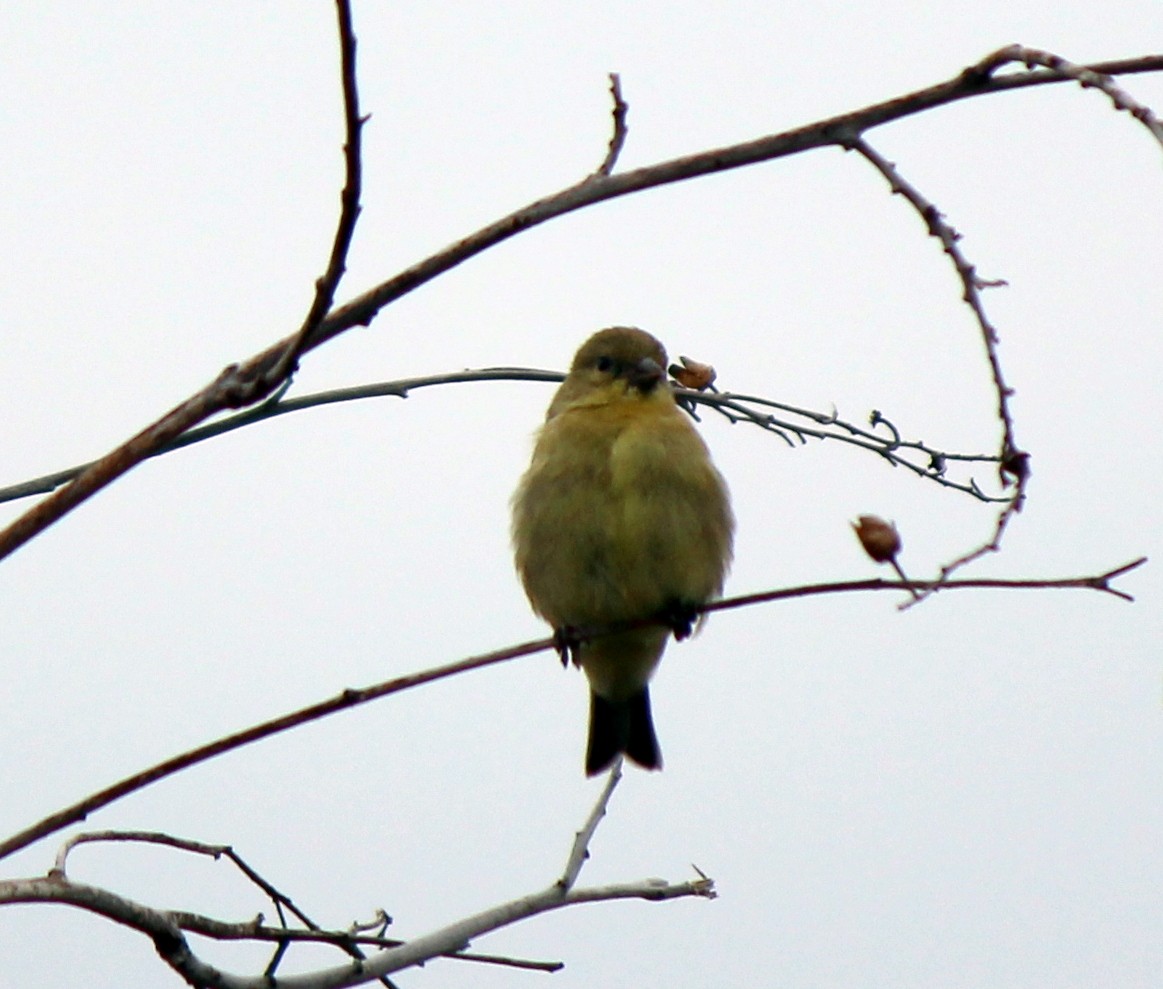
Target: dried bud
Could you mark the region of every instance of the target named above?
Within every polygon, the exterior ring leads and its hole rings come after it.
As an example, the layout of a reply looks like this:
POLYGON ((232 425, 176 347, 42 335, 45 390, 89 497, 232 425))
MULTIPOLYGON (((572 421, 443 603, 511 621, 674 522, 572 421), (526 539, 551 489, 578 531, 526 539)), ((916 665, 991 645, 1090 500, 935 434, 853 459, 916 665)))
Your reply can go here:
POLYGON ((1011 483, 1024 481, 1029 476, 1029 454, 1023 451, 1011 449, 1005 451, 999 467, 999 477, 1003 486, 1008 487, 1011 483))
POLYGON ((862 546, 870 558, 878 563, 892 562, 902 547, 900 536, 895 525, 876 516, 862 515, 852 526, 862 546))
POLYGON ((710 365, 701 363, 684 356, 680 356, 681 365, 673 363, 669 368, 670 375, 682 386, 693 390, 704 391, 712 385, 716 377, 715 369, 710 365))

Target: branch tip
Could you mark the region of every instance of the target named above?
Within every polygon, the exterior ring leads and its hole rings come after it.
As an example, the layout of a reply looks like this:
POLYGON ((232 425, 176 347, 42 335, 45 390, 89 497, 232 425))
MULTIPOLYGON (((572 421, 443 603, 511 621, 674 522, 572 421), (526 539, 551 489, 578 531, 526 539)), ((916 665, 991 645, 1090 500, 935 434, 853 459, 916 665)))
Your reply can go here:
POLYGON ((596 176, 609 176, 613 170, 625 143, 628 132, 627 119, 629 108, 622 95, 620 77, 619 73, 611 72, 608 77, 610 84, 609 91, 614 102, 611 112, 613 123, 613 130, 605 157, 594 174, 596 176))
MULTIPOLYGON (((1009 46, 964 70, 950 80, 880 103, 779 134, 684 156, 595 182, 593 175, 550 196, 540 198, 420 261, 331 312, 297 345, 282 340, 247 360, 245 367, 261 372, 282 360, 289 369, 295 357, 353 328, 368 325, 383 308, 466 260, 533 226, 599 202, 654 187, 776 159, 837 143, 836 133, 861 132, 944 105, 982 94, 1064 81, 1068 76, 1040 70, 992 78, 993 70, 1020 50, 1020 46, 1009 46)), ((6 557, 146 457, 154 455, 174 437, 230 406, 210 387, 178 406, 185 416, 183 425, 170 435, 161 427, 173 424, 172 413, 91 466, 101 468, 90 476, 78 475, 58 498, 49 497, 0 532, 0 558, 6 557)), ((345 83, 345 117, 360 121, 354 84, 355 44, 348 3, 339 2, 345 83)), ((1099 77, 1163 70, 1163 54, 1081 66, 1099 77)), ((1130 100, 1119 103, 1163 142, 1163 127, 1149 110, 1130 100)), ((359 125, 349 128, 358 135, 359 125)))

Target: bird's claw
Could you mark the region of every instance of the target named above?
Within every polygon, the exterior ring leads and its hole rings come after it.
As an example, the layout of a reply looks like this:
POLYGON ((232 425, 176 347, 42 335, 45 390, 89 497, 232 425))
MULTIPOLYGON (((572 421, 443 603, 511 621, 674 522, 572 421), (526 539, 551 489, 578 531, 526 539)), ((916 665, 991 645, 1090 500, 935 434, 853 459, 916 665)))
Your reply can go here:
POLYGON ((691 635, 699 615, 697 608, 689 604, 677 601, 673 601, 666 606, 660 616, 660 620, 670 628, 677 641, 682 641, 691 635))
POLYGON ((572 626, 564 626, 554 630, 553 638, 554 646, 560 658, 563 668, 569 665, 571 659, 575 665, 580 666, 579 654, 582 638, 579 628, 572 626))

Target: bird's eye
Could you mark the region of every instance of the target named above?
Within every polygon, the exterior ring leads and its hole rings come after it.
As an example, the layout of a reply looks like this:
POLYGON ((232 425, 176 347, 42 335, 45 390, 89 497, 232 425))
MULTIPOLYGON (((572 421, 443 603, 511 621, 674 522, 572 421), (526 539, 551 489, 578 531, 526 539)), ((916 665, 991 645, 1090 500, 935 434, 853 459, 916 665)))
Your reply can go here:
POLYGON ((602 356, 597 359, 596 367, 599 372, 607 372, 613 369, 614 365, 614 362, 612 358, 608 356, 602 356))

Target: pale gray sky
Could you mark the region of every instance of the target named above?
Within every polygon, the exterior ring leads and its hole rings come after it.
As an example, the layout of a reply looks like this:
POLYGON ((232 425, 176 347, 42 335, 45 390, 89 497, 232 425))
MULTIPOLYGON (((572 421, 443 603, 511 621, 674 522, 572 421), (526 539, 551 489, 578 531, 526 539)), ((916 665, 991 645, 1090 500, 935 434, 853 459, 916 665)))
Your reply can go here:
MULTIPOLYGON (((595 840, 582 882, 691 877, 691 861, 718 881, 719 900, 578 907, 481 939, 478 949, 567 962, 555 977, 442 963, 398 977, 401 987, 773 985, 793 989, 1157 987, 1163 967, 1163 729, 1159 563, 1123 580, 1137 604, 1087 592, 950 593, 902 615, 889 595, 797 601, 717 615, 695 642, 671 647, 652 690, 666 771, 629 771, 595 840)), ((552 389, 518 383, 457 386, 310 412, 250 428, 146 464, 0 565, 2 835, 123 776, 192 745, 339 691, 543 634, 511 570, 507 502, 552 389)), ((343 174, 336 47, 331 3, 113 4, 7 1, 0 13, 0 238, 0 485, 96 457, 213 377, 297 326, 327 254, 343 174)), ((1083 62, 1163 51, 1157 2, 884 3, 357 4, 365 136, 365 205, 342 300, 511 209, 575 181, 600 162, 609 133, 608 71, 619 71, 632 113, 623 169, 790 127, 937 82, 1015 40, 1083 62)), ((539 228, 466 264, 306 359, 295 392, 492 364, 562 367, 592 329, 631 322, 718 368, 720 386, 861 419, 877 407, 908 436, 965 451, 997 442, 982 349, 949 263, 906 205, 856 156, 826 150, 605 204, 539 228)), ((1019 441, 1034 455, 1029 504, 981 575, 1072 576, 1163 553, 1156 509, 1163 476, 1158 448, 1163 150, 1099 94, 1064 85, 964 102, 868 135, 948 216, 982 275, 1011 283, 986 295, 1012 386, 1019 441)), ((196 768, 95 815, 90 826, 160 829, 234 846, 324 925, 344 926, 384 906, 405 938, 550 882, 601 785, 581 775, 587 698, 583 678, 544 654, 395 697, 196 768)), ((905 535, 904 565, 920 577, 989 535, 992 511, 839 444, 790 449, 775 437, 707 415, 702 429, 733 489, 740 530, 729 593, 878 573, 852 540, 848 520, 868 511, 894 518, 905 535)), ((63 907, 0 911, 0 987, 179 985, 143 938, 63 907)), ((89 847, 75 854, 72 874, 155 904, 242 919, 269 908, 225 868, 156 850, 89 847)), ((58 845, 53 838, 3 863, 5 877, 45 872, 58 845)), ((261 952, 207 948, 223 968, 256 971, 261 952)), ((1142 101, 1163 109, 1163 77, 1124 80, 1142 101)), ((303 952, 303 966, 339 961, 335 953, 303 952)))

